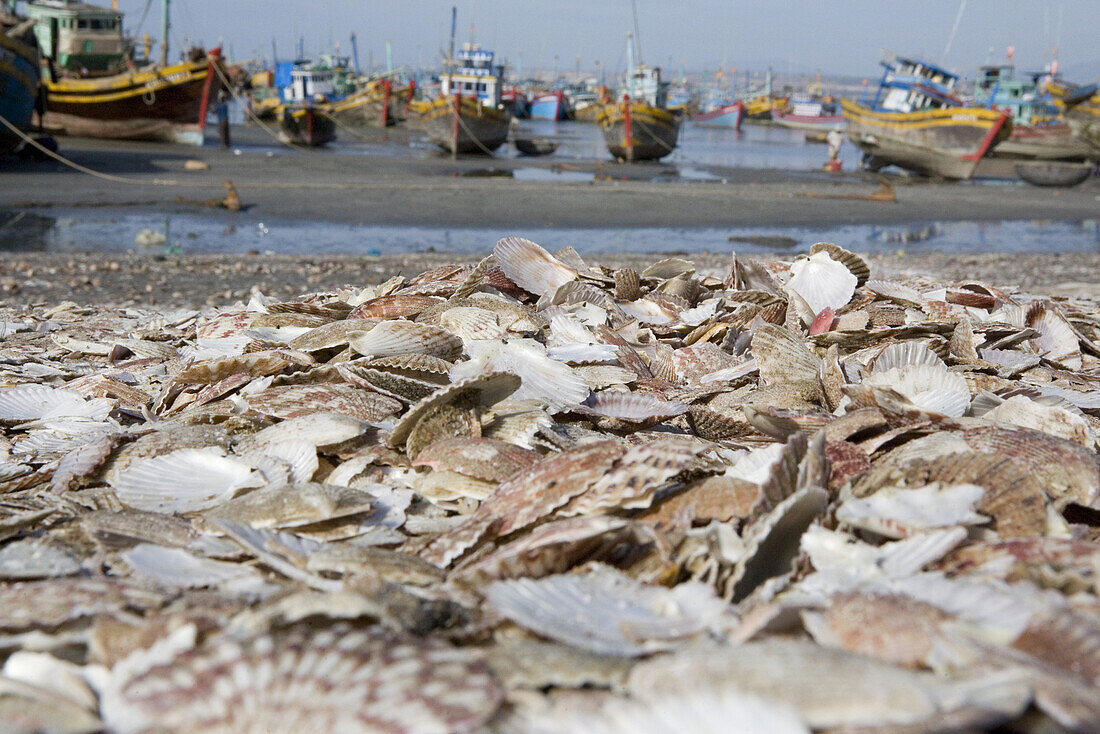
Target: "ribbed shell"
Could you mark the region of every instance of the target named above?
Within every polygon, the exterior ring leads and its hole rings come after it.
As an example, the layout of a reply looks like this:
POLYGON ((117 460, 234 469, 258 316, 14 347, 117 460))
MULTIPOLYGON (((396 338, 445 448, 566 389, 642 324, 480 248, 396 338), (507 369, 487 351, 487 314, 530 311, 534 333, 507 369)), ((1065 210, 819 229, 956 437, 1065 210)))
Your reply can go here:
POLYGON ((463 343, 459 338, 445 329, 436 326, 406 321, 382 321, 367 333, 349 337, 349 345, 358 353, 368 357, 379 357, 409 354, 425 354, 448 360, 455 360, 463 352, 463 343))
POLYGON ((520 385, 520 378, 510 373, 488 373, 457 382, 440 389, 409 408, 395 425, 390 438, 390 445, 397 446, 403 445, 418 421, 438 406, 462 400, 470 400, 476 405, 487 408, 512 394, 520 385))
POLYGON ((17 422, 66 417, 83 418, 95 421, 105 421, 115 401, 102 398, 87 400, 80 394, 71 390, 57 389, 35 384, 25 384, 14 387, 0 390, 0 421, 17 422))
POLYGON ((278 374, 291 365, 284 355, 274 352, 255 352, 248 354, 193 362, 177 374, 175 379, 183 383, 204 385, 213 384, 232 375, 244 373, 256 377, 278 374))
POLYGON ((539 296, 552 292, 562 285, 577 278, 577 271, 560 261, 540 246, 529 240, 517 237, 507 237, 498 241, 494 249, 494 254, 500 267, 508 278, 529 292, 539 296))
POLYGON ((323 383, 314 385, 292 385, 272 387, 258 393, 247 396, 247 403, 250 409, 260 414, 285 419, 303 417, 318 413, 338 413, 363 421, 377 421, 398 412, 402 406, 400 401, 384 395, 345 385, 323 383))
POLYGON ((806 259, 796 261, 790 268, 791 276, 787 286, 805 300, 815 315, 827 308, 836 310, 844 306, 853 298, 858 278, 844 265, 832 259, 827 252, 820 251, 806 259))
POLYGON ((181 449, 161 456, 135 459, 125 468, 111 476, 108 480, 119 500, 125 505, 146 511, 172 513, 186 513, 199 511, 213 507, 231 498, 238 489, 255 485, 257 480, 251 467, 240 461, 224 456, 218 449, 181 449))
POLYGON ((752 339, 752 352, 759 370, 762 382, 767 385, 786 382, 819 383, 820 361, 810 350, 803 340, 784 328, 773 324, 763 324, 756 331, 752 339))
POLYGON ((475 340, 498 340, 504 337, 505 331, 495 313, 485 309, 474 307, 456 307, 443 312, 439 319, 439 325, 457 336, 465 343, 475 340))
POLYGON ((819 242, 812 245, 809 252, 813 255, 821 251, 827 253, 831 259, 844 265, 857 279, 857 287, 864 285, 870 277, 870 267, 863 258, 835 244, 826 242, 819 242))
POLYGON ((355 307, 347 316, 348 320, 377 319, 412 318, 428 308, 442 302, 441 298, 425 295, 403 294, 391 294, 369 300, 355 307))
POLYGON ((663 420, 687 412, 687 406, 677 400, 669 400, 653 395, 637 392, 604 391, 591 394, 576 410, 583 414, 614 418, 630 422, 644 422, 653 419, 663 420))

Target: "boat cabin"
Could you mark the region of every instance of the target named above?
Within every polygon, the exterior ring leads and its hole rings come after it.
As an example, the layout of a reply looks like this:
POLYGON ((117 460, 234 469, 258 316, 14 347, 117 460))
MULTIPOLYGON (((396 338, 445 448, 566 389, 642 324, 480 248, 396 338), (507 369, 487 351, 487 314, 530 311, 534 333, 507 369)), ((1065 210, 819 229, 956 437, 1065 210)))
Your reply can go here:
POLYGON ((328 66, 317 66, 301 61, 296 63, 290 70, 290 82, 284 89, 284 101, 293 104, 301 104, 313 101, 318 98, 329 99, 334 95, 336 71, 328 66))
POLYGON ((954 92, 959 76, 929 63, 895 56, 882 62, 885 70, 875 97, 868 106, 877 111, 902 113, 959 106, 963 104, 954 92))
POLYGON ((441 94, 446 96, 458 94, 465 97, 476 97, 485 104, 494 107, 501 105, 501 83, 503 75, 503 66, 493 66, 494 53, 483 49, 477 43, 465 43, 460 51, 456 54, 455 65, 440 79, 441 94))
POLYGON ((661 69, 643 64, 639 64, 631 67, 628 72, 627 83, 624 92, 629 95, 632 100, 638 99, 653 107, 665 108, 668 100, 668 82, 661 82, 661 69))
POLYGON ((27 4, 26 15, 36 21, 35 32, 43 56, 49 58, 57 71, 82 76, 110 75, 121 70, 132 50, 132 45, 122 34, 122 14, 116 11, 70 0, 38 0, 27 4))
POLYGON ((1056 120, 1060 113, 1050 96, 1040 92, 1040 80, 1045 74, 1041 72, 1033 74, 1029 78, 1021 79, 1016 78, 1014 66, 1007 65, 981 67, 975 84, 974 97, 976 103, 987 108, 1008 110, 1012 115, 1014 124, 1033 125, 1056 120))

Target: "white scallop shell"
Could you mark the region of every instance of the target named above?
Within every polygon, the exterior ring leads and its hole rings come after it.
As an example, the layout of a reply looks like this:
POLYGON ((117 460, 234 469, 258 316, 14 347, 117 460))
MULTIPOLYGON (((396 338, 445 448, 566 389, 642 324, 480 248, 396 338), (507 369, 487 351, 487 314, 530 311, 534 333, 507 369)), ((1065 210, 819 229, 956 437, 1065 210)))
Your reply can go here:
POLYGON ((904 306, 920 307, 927 300, 916 290, 896 282, 870 279, 865 284, 868 289, 880 296, 904 306))
POLYGON ((156 457, 135 459, 123 469, 108 479, 119 500, 125 505, 148 511, 170 513, 186 513, 199 511, 213 507, 231 498, 239 489, 258 485, 258 478, 247 464, 225 456, 218 448, 182 449, 156 457))
POLYGON ((1089 424, 1084 418, 1061 407, 1040 404, 1022 395, 1017 395, 1009 398, 984 414, 983 419, 1008 423, 1062 438, 1087 446, 1093 446, 1093 438, 1089 424))
POLYGON ((34 384, 25 384, 14 387, 0 390, 0 421, 29 421, 58 418, 81 418, 97 421, 105 420, 113 407, 114 402, 106 398, 95 398, 87 401, 84 396, 74 391, 34 384))
POLYGON ((309 482, 320 467, 316 448, 311 442, 300 439, 266 443, 255 452, 240 455, 240 459, 261 471, 265 476, 269 485, 279 484, 270 477, 265 469, 268 463, 264 459, 275 460, 277 466, 286 469, 286 480, 281 483, 298 484, 309 482))
POLYGON ((865 498, 848 498, 837 508, 836 515, 838 521, 857 528, 868 530, 890 538, 902 538, 928 529, 985 523, 990 519, 974 511, 974 507, 984 496, 985 491, 982 487, 970 484, 944 485, 935 483, 912 489, 892 487, 884 488, 865 498))
POLYGON ((539 296, 552 292, 562 285, 576 279, 578 271, 560 261, 540 246, 529 240, 517 237, 507 237, 498 241, 494 249, 494 254, 504 273, 515 283, 529 292, 539 296))
POLYGON ((463 344, 459 338, 445 329, 434 325, 398 320, 381 321, 368 332, 349 337, 349 344, 357 353, 370 357, 390 356, 404 354, 427 354, 452 361, 462 354, 463 344))
POLYGON ((645 585, 609 567, 596 564, 591 573, 555 575, 536 580, 527 578, 494 582, 485 589, 485 596, 498 612, 518 624, 539 634, 589 651, 611 655, 638 656, 675 647, 685 640, 713 629, 721 623, 727 607, 707 585, 691 582, 682 583, 670 589, 645 585))
POLYGON ((488 371, 495 372, 508 372, 519 376, 522 381, 521 387, 512 395, 512 400, 535 400, 552 407, 561 408, 578 404, 587 397, 589 390, 584 380, 569 366, 547 356, 544 347, 534 340, 518 339, 506 343, 486 342, 470 345, 470 360, 456 365, 450 372, 451 379, 455 381, 466 379, 488 371))
POLYGON ((1071 369, 1082 369, 1082 361, 1079 339, 1068 321, 1058 312, 1045 308, 1042 313, 1029 324, 1033 328, 1039 332, 1039 336, 1031 340, 1041 355, 1050 360, 1071 369))
POLYGON ((592 344, 598 342, 591 332, 581 321, 578 317, 572 314, 554 314, 550 319, 549 326, 550 331, 547 343, 552 346, 563 345, 575 343, 592 344))
POLYGON ((663 325, 669 325, 675 323, 679 320, 679 312, 668 305, 656 302, 647 298, 642 298, 632 302, 626 302, 619 304, 622 311, 628 316, 644 324, 663 325))
POLYGON ((571 343, 548 347, 546 353, 549 358, 570 364, 590 364, 613 363, 618 362, 618 355, 616 345, 608 344, 571 343))
POLYGON ((827 252, 820 251, 804 259, 797 260, 790 267, 791 276, 787 286, 805 300, 815 315, 826 308, 836 310, 848 303, 854 294, 858 278, 845 266, 830 257, 827 252))
POLYGON ((314 446, 328 446, 338 444, 360 436, 366 431, 367 425, 360 421, 347 415, 336 413, 316 413, 288 419, 243 438, 238 445, 239 450, 247 451, 260 450, 266 445, 280 443, 286 441, 305 441, 314 446))
POLYGON ((676 400, 667 400, 658 396, 638 392, 604 391, 590 394, 580 405, 578 412, 628 421, 641 422, 655 418, 668 418, 685 413, 688 409, 686 405, 676 400))
POLYGON ((899 368, 911 365, 924 364, 946 368, 944 361, 929 348, 926 342, 917 340, 891 343, 885 347, 874 360, 873 371, 884 371, 894 368, 899 368))
POLYGON ((24 538, 9 543, 0 548, 0 579, 15 579, 53 578, 75 574, 81 572, 81 563, 65 546, 49 542, 40 538, 24 538))
POLYGON ((952 417, 961 417, 966 413, 971 397, 966 381, 960 376, 944 368, 927 364, 920 364, 880 371, 876 371, 864 379, 864 384, 892 389, 901 394, 914 404, 924 409, 952 417))
POLYGON ((994 363, 1003 368, 1000 372, 1005 376, 1011 376, 1036 366, 1042 361, 1038 355, 1026 353, 1014 350, 988 349, 981 349, 979 355, 983 360, 994 363))
POLYGON ((259 580, 260 576, 254 567, 239 563, 200 558, 180 548, 171 548, 150 544, 140 544, 122 553, 122 558, 133 571, 149 578, 161 585, 176 588, 217 587, 234 580, 252 578, 259 580))
POLYGON ((466 344, 474 340, 497 340, 503 338, 506 330, 500 323, 498 316, 493 312, 486 309, 475 307, 454 307, 442 313, 439 318, 439 325, 457 336, 466 344))

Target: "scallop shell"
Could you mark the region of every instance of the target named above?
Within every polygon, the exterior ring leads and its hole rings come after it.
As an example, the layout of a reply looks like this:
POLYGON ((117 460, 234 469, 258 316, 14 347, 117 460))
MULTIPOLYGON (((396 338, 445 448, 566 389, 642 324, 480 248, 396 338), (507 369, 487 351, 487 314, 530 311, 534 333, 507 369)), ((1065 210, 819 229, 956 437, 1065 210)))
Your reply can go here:
POLYGON ((488 438, 453 438, 433 443, 421 451, 413 462, 413 466, 425 466, 437 471, 451 471, 487 481, 499 482, 522 470, 528 469, 542 457, 537 452, 501 441, 488 438))
POLYGON ((276 352, 257 352, 245 355, 233 356, 193 362, 177 374, 175 379, 184 384, 195 384, 206 385, 213 384, 232 375, 245 374, 257 377, 279 374, 290 366, 290 362, 283 354, 276 352))
POLYGON ((513 396, 517 400, 537 400, 549 406, 559 408, 578 404, 587 397, 589 390, 583 379, 568 366, 547 356, 541 344, 525 340, 513 340, 506 343, 482 343, 471 345, 471 360, 457 365, 451 372, 452 380, 469 379, 486 372, 507 372, 518 376, 522 383, 513 396))
POLYGON ((615 271, 613 275, 615 283, 614 294, 618 300, 634 301, 642 295, 639 273, 635 270, 630 268, 624 268, 615 271))
POLYGON ((836 509, 836 520, 851 526, 871 531, 889 538, 902 538, 927 529, 986 523, 988 518, 974 511, 973 507, 982 501, 985 491, 982 487, 970 484, 945 485, 934 483, 921 487, 908 489, 883 488, 866 498, 849 498, 836 509))
POLYGON ((373 322, 361 319, 350 319, 327 323, 312 329, 293 339, 288 344, 289 348, 306 352, 313 352, 330 349, 347 347, 352 338, 357 337, 370 331, 375 326, 373 322))
POLYGON ((901 394, 915 405, 930 411, 953 417, 959 417, 965 414, 969 406, 971 398, 969 388, 963 378, 941 366, 929 364, 915 364, 874 372, 862 382, 866 385, 889 388, 901 394))
POLYGON ((485 596, 498 612, 516 623, 541 635, 588 651, 605 654, 636 657, 657 651, 671 649, 720 625, 727 606, 702 584, 687 582, 670 589, 646 586, 606 566, 594 565, 586 575, 556 575, 537 580, 527 578, 494 582, 485 588, 485 596))
POLYGON ((0 548, 0 579, 21 579, 52 578, 73 575, 81 572, 81 565, 78 558, 65 546, 47 541, 40 538, 25 538, 8 543, 0 548))
POLYGON ((371 510, 371 496, 360 490, 321 484, 305 483, 291 486, 261 488, 240 497, 226 501, 204 513, 205 517, 242 524, 258 529, 275 528, 285 529, 365 513, 371 510))
POLYGON ((826 242, 819 242, 812 245, 809 251, 812 256, 820 252, 826 252, 831 259, 844 265, 851 273, 857 277, 857 287, 864 285, 870 277, 870 268, 866 261, 858 255, 832 243, 826 242))
POLYGON ((857 277, 844 265, 831 258, 828 252, 820 251, 805 259, 799 260, 791 265, 791 277, 786 286, 805 300, 815 315, 827 308, 837 310, 844 306, 852 299, 857 285, 857 277))
POLYGON ((540 296, 554 291, 562 285, 577 278, 577 270, 560 261, 544 249, 532 241, 517 237, 507 237, 498 241, 493 252, 502 270, 508 278, 529 292, 540 296))
POLYGON ((687 406, 677 400, 668 400, 652 395, 614 391, 604 391, 590 394, 574 411, 586 415, 607 417, 637 423, 653 420, 664 420, 687 412, 687 406))
POLYGON ((375 369, 395 371, 404 374, 417 373, 426 379, 431 376, 437 376, 446 375, 453 366, 453 362, 428 354, 403 354, 383 357, 374 357, 366 360, 365 364, 375 369))
POLYGON ((983 419, 1002 422, 1038 431, 1090 447, 1094 445, 1094 438, 1087 421, 1079 415, 1059 407, 1044 405, 1033 401, 1023 396, 1013 396, 983 414, 983 419))
POLYGON ((118 664, 102 688, 102 714, 110 729, 125 734, 157 727, 178 731, 232 732, 237 731, 297 732, 304 723, 325 731, 371 734, 382 731, 404 734, 416 732, 468 732, 476 729, 494 713, 502 699, 502 691, 484 664, 471 654, 437 641, 404 636, 376 628, 358 629, 338 624, 319 631, 305 624, 275 638, 267 635, 241 640, 223 634, 212 636, 196 649, 169 653, 137 664, 131 659, 118 664))
POLYGON ((668 258, 656 262, 647 267, 641 274, 641 277, 647 279, 666 280, 674 278, 681 275, 690 275, 695 273, 696 269, 695 264, 690 261, 679 258, 668 258))
POLYGON ((786 382, 803 383, 819 383, 820 361, 810 350, 802 340, 783 327, 770 324, 762 324, 756 331, 752 339, 752 351, 763 384, 770 385, 786 382))
POLYGON ((347 320, 375 319, 413 318, 425 310, 442 302, 440 298, 427 295, 403 294, 390 294, 371 299, 360 304, 351 310, 347 316, 347 320))
POLYGON ((465 343, 475 340, 481 340, 485 339, 496 340, 503 338, 506 330, 501 325, 497 316, 494 312, 476 307, 454 307, 440 314, 439 325, 457 336, 465 343))
POLYGON ((171 548, 150 544, 140 544, 121 554, 122 558, 133 571, 166 588, 188 588, 217 587, 246 579, 257 581, 261 578, 255 568, 237 563, 200 558, 180 548, 171 548))
POLYGON ((262 451, 265 447, 290 441, 295 442, 305 442, 315 447, 332 446, 355 438, 363 434, 367 427, 363 422, 344 414, 319 412, 286 420, 240 439, 237 444, 237 451, 241 453, 249 451, 262 451))
POLYGON ((872 369, 879 372, 897 368, 898 369, 912 365, 928 365, 942 368, 946 368, 944 361, 928 347, 927 342, 914 340, 914 341, 895 342, 886 346, 875 358, 872 364, 872 369))
POLYGON ((79 393, 64 389, 57 389, 35 384, 24 384, 9 388, 0 389, 0 422, 20 422, 59 418, 79 418, 94 421, 104 421, 114 405, 114 401, 102 398, 87 400, 79 393))
POLYGON ((1028 320, 1028 325, 1040 333, 1032 342, 1042 357, 1071 369, 1082 369, 1082 360, 1079 339, 1070 324, 1058 311, 1044 308, 1037 317, 1028 320))
POLYGON ((405 442, 420 419, 438 406, 466 399, 477 405, 488 407, 504 399, 516 391, 520 384, 520 378, 507 372, 491 372, 454 383, 433 393, 411 407, 395 425, 390 437, 390 446, 400 446, 405 442))
POLYGON ((228 500, 240 489, 258 485, 251 466, 226 456, 219 449, 181 449, 161 456, 134 459, 123 469, 115 473, 107 479, 120 501, 127 506, 152 512, 183 513, 195 512, 210 508, 228 500))
POLYGON ((358 353, 368 357, 377 357, 407 354, 425 354, 452 361, 462 354, 463 346, 461 339, 448 331, 439 327, 407 321, 382 321, 367 333, 349 337, 349 344, 358 353))
POLYGON ((247 404, 250 409, 260 414, 285 419, 304 417, 318 413, 339 413, 361 421, 377 421, 397 413, 402 407, 400 401, 384 395, 340 384, 319 384, 315 385, 291 385, 272 387, 247 397, 247 404))

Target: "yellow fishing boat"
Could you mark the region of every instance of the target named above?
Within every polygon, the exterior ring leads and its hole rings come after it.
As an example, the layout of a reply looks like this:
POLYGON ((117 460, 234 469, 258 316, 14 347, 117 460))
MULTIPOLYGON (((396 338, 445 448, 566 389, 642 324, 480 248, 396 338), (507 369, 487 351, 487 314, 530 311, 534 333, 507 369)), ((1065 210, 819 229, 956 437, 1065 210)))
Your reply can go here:
POLYGON ((412 84, 395 83, 389 80, 375 80, 368 83, 364 88, 338 100, 324 104, 321 108, 323 112, 342 124, 354 127, 363 125, 376 126, 391 126, 402 120, 406 119, 414 88, 412 84))
POLYGON ((672 152, 676 147, 679 129, 683 116, 672 111, 652 106, 643 101, 630 99, 626 96, 622 102, 601 104, 597 113, 596 122, 603 134, 610 153, 617 159, 629 162, 645 160, 657 160, 672 152))
POLYGON ((431 102, 420 116, 421 126, 432 142, 450 153, 477 153, 488 154, 500 147, 507 139, 511 117, 505 109, 488 105, 474 97, 440 96, 431 102))
POLYGON ((1052 81, 1047 84, 1046 88, 1057 106, 1061 109, 1066 120, 1075 133, 1089 145, 1090 153, 1094 158, 1100 158, 1100 90, 1096 84, 1081 87, 1068 85, 1062 82, 1052 81))

